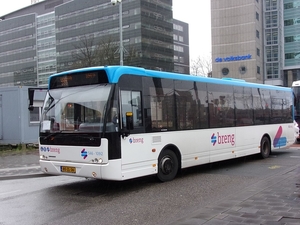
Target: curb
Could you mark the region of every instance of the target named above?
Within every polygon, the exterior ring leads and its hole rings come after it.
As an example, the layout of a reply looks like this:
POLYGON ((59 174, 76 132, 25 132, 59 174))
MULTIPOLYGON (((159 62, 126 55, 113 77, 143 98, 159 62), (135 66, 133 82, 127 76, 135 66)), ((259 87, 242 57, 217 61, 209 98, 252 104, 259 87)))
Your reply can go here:
POLYGON ((53 176, 54 175, 45 174, 41 172, 39 173, 26 174, 20 175, 14 175, 0 176, 0 181, 7 180, 25 179, 32 178, 36 178, 49 176, 53 176))

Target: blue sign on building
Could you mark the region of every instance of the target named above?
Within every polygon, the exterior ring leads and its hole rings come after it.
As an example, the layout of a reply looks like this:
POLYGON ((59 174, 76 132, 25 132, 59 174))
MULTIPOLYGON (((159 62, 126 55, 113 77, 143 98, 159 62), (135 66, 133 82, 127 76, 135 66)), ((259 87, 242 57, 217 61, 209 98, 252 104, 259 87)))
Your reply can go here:
POLYGON ((215 60, 215 62, 228 62, 235 61, 248 60, 252 58, 252 55, 250 54, 246 54, 248 55, 236 56, 232 56, 221 58, 223 57, 217 57, 215 60))

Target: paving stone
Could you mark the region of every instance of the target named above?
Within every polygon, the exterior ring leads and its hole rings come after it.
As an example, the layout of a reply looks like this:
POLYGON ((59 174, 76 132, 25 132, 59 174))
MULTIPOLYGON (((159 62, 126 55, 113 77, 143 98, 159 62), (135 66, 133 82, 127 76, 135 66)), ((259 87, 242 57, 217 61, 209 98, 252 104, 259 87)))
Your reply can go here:
POLYGON ((199 219, 195 218, 186 218, 188 219, 184 219, 182 222, 182 220, 178 221, 175 222, 170 224, 171 225, 201 225, 205 223, 206 225, 206 220, 199 219))
POLYGON ((270 215, 262 215, 259 217, 266 221, 278 221, 282 219, 282 216, 270 215))
POLYGON ((230 224, 230 225, 232 224, 228 222, 223 220, 216 219, 212 219, 212 220, 206 222, 205 225, 225 225, 230 224))
POLYGON ((239 210, 239 212, 248 213, 255 214, 258 210, 259 209, 249 208, 241 208, 243 209, 239 210))
POLYGON ((222 220, 226 221, 240 223, 245 219, 240 216, 234 216, 230 215, 226 217, 222 220))

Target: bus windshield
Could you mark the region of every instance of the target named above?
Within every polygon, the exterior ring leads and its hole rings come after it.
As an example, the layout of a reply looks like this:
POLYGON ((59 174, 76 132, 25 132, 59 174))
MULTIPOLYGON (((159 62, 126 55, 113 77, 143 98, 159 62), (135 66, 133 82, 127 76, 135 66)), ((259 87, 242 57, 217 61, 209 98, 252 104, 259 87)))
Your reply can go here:
POLYGON ((72 132, 88 132, 88 133, 101 131, 104 123, 104 116, 107 104, 109 94, 111 89, 111 85, 101 85, 81 86, 69 88, 52 89, 48 91, 45 99, 40 130, 41 133, 72 132))

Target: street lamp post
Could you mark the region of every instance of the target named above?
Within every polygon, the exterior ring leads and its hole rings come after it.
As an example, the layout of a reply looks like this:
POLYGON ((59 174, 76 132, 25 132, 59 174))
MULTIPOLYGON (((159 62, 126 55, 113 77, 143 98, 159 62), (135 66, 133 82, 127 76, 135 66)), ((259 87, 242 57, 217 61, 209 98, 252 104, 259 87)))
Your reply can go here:
POLYGON ((124 52, 123 45, 123 33, 122 29, 123 31, 122 18, 122 0, 111 0, 112 5, 120 4, 119 5, 119 29, 120 41, 119 45, 120 61, 120 65, 123 66, 123 56, 124 52))

